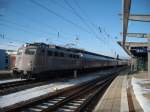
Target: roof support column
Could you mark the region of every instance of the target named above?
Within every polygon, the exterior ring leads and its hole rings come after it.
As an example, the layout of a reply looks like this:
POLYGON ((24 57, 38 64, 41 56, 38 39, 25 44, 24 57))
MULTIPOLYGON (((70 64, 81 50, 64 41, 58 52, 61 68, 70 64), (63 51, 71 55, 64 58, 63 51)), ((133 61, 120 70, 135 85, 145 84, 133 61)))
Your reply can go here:
POLYGON ((150 33, 148 36, 148 79, 150 79, 150 33))

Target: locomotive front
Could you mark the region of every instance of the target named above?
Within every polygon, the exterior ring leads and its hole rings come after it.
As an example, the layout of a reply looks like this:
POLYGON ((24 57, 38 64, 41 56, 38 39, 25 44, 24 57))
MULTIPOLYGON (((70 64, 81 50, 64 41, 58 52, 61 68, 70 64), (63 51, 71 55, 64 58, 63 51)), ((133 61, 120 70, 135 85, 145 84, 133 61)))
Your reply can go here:
POLYGON ((34 46, 24 46, 20 48, 19 47, 17 54, 15 68, 14 67, 13 72, 14 74, 18 74, 22 77, 20 78, 29 78, 27 79, 31 78, 31 75, 34 71, 34 66, 35 56, 37 48, 34 46))

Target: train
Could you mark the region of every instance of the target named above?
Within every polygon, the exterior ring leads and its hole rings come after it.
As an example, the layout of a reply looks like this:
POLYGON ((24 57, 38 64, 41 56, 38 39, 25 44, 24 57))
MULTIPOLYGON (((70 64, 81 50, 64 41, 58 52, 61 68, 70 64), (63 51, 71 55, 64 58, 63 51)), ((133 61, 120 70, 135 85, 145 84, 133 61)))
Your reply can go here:
POLYGON ((91 52, 81 49, 64 47, 56 45, 41 43, 27 43, 19 48, 17 52, 15 67, 13 69, 13 74, 19 74, 20 77, 29 79, 32 78, 36 78, 48 76, 53 75, 53 73, 62 73, 66 71, 79 71, 91 69, 101 68, 119 66, 124 66, 128 65, 128 61, 117 58, 115 58, 91 52))

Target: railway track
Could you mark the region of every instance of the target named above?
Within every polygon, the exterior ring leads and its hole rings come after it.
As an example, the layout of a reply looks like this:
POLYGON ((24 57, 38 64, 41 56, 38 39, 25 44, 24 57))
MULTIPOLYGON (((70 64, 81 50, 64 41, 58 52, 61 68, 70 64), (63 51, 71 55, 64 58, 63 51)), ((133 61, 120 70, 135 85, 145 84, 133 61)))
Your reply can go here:
POLYGON ((111 75, 111 76, 104 79, 104 77, 101 77, 96 79, 76 86, 72 88, 56 91, 55 94, 45 97, 31 101, 22 105, 17 105, 17 106, 10 109, 4 110, 7 112, 45 112, 51 112, 55 111, 60 112, 78 112, 87 111, 91 111, 92 107, 94 107, 95 101, 96 101, 98 97, 102 96, 104 92, 109 85, 116 76, 117 75, 111 75))
POLYGON ((19 80, 21 81, 16 81, 5 83, 0 84, 0 90, 2 90, 6 88, 15 87, 13 86, 23 85, 27 83, 31 82, 31 80, 19 80))
POLYGON ((11 82, 0 84, 0 95, 4 95, 15 92, 21 90, 22 90, 33 87, 42 85, 47 83, 49 83, 45 81, 33 80, 23 80, 21 81, 17 81, 11 82))

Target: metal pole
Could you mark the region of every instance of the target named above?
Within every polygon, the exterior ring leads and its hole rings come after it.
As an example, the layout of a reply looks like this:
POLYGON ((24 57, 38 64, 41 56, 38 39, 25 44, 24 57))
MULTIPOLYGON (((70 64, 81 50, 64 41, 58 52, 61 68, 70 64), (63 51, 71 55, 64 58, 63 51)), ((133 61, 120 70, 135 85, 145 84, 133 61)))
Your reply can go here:
POLYGON ((131 57, 131 74, 133 71, 133 57, 131 57))
POLYGON ((148 79, 150 79, 150 33, 148 36, 148 79))
POLYGON ((77 70, 72 71, 74 72, 74 78, 77 78, 77 70))

